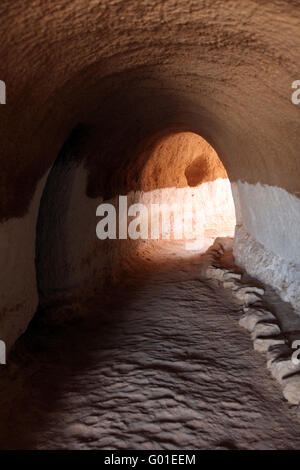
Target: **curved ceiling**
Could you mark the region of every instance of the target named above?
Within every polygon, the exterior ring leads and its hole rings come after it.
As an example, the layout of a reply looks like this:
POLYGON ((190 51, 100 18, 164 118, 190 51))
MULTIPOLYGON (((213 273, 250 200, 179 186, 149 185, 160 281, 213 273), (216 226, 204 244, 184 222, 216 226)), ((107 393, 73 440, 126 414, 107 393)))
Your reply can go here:
POLYGON ((84 123, 90 131, 86 149, 91 172, 88 194, 94 194, 92 181, 95 167, 110 159, 118 168, 123 155, 134 151, 141 141, 166 128, 177 126, 200 133, 213 145, 221 158, 232 181, 259 182, 283 188, 299 196, 300 108, 291 103, 291 82, 297 78, 300 47, 300 2, 279 0, 275 2, 249 1, 200 1, 171 0, 163 1, 112 0, 86 2, 79 0, 31 1, 30 8, 22 1, 3 0, 0 5, 1 25, 1 77, 7 86, 7 105, 1 107, 1 179, 0 216, 2 220, 25 214, 39 180, 51 166, 71 131, 79 123, 84 123))

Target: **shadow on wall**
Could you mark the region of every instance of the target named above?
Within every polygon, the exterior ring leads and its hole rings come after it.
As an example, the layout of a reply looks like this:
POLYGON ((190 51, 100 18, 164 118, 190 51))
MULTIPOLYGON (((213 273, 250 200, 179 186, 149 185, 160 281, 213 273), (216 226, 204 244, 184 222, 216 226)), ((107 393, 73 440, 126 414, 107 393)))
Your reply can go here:
POLYGON ((75 206, 82 201, 85 191, 84 184, 79 191, 80 179, 82 171, 81 165, 84 146, 87 136, 87 130, 82 126, 78 126, 72 133, 60 152, 49 174, 41 200, 37 224, 36 247, 36 271, 40 305, 44 306, 49 299, 56 299, 62 297, 74 287, 74 277, 72 273, 72 258, 70 249, 73 243, 74 232, 80 228, 81 221, 72 219, 74 210, 80 215, 79 207, 75 206))
POLYGON ((228 178, 226 171, 219 158, 215 159, 211 159, 209 154, 204 153, 191 162, 187 167, 185 171, 185 175, 189 186, 193 187, 197 186, 202 183, 215 180, 218 178, 228 178))

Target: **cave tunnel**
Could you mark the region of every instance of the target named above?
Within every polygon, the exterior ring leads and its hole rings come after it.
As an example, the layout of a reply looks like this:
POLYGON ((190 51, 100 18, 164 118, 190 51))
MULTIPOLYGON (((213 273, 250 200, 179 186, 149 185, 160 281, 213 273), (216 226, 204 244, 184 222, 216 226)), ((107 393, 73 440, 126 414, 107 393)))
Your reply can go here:
POLYGON ((299 104, 292 98, 297 78, 300 41, 300 5, 296 1, 259 2, 252 0, 237 2, 214 1, 91 1, 85 6, 81 0, 32 1, 30 10, 19 0, 12 3, 4 0, 0 6, 2 20, 1 75, 7 97, 1 101, 1 197, 0 201, 2 281, 0 327, 0 449, 111 449, 115 450, 238 449, 296 449, 299 445, 300 365, 295 357, 295 345, 300 338, 300 301, 299 104))
POLYGON ((139 261, 164 262, 170 255, 169 250, 178 255, 195 256, 206 251, 218 236, 233 237, 235 228, 235 210, 227 172, 213 148, 197 134, 173 128, 165 129, 142 141, 137 150, 127 155, 127 159, 118 167, 103 164, 93 171, 93 179, 97 171, 97 185, 102 186, 103 195, 90 199, 86 194, 89 178, 86 163, 89 155, 93 154, 94 148, 87 145, 92 132, 79 125, 67 140, 48 175, 41 200, 37 225, 36 246, 36 268, 40 310, 49 313, 53 306, 57 318, 73 298, 81 297, 86 289, 91 294, 91 286, 99 292, 102 285, 123 277, 125 271, 139 268, 139 261), (95 237, 95 217, 97 205, 112 204, 116 215, 120 213, 119 194, 126 199, 126 237, 120 240, 115 228, 115 239, 108 239, 105 231, 101 244, 95 237), (129 236, 130 218, 127 213, 137 205, 141 205, 144 212, 141 222, 147 225, 144 237, 138 229, 133 239, 129 236), (157 227, 151 226, 151 215, 154 226, 153 207, 157 212, 157 227), (200 215, 196 226, 196 213, 200 215))

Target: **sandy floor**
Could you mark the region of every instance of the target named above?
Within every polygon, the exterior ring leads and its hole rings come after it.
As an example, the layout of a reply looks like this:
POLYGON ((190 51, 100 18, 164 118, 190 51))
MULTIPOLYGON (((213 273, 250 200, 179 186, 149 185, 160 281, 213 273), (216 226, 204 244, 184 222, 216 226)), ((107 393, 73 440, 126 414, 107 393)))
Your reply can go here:
POLYGON ((300 447, 300 424, 293 409, 285 402, 279 387, 267 371, 264 357, 252 349, 252 343, 247 332, 238 326, 239 309, 222 290, 216 291, 214 287, 199 279, 199 265, 189 256, 172 261, 150 264, 143 279, 138 273, 132 273, 125 286, 117 287, 111 292, 107 304, 91 301, 91 314, 87 322, 50 328, 34 324, 19 342, 6 367, 1 370, 0 413, 0 448, 61 449, 225 449, 290 449, 300 447))

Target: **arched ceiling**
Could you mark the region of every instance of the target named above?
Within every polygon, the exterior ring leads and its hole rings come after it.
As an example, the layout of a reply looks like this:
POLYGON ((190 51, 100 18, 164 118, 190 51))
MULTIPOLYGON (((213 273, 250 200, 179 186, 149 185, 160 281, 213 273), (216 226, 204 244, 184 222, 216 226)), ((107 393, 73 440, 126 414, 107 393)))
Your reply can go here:
POLYGON ((298 1, 204 1, 168 0, 164 1, 108 0, 85 2, 81 0, 36 0, 28 2, 3 0, 0 5, 1 28, 0 77, 7 85, 7 104, 1 107, 1 139, 0 143, 1 173, 0 216, 2 220, 25 214, 39 180, 52 165, 61 147, 78 123, 84 123, 89 130, 85 150, 91 175, 87 194, 95 195, 93 180, 96 166, 113 159, 116 169, 122 160, 122 155, 134 152, 139 143, 153 134, 171 126, 179 126, 198 132, 212 144, 221 158, 232 181, 258 182, 283 188, 299 196, 300 108, 291 103, 291 82, 299 77, 300 29, 300 6, 298 1))

